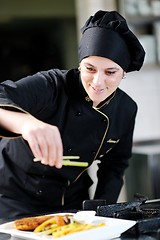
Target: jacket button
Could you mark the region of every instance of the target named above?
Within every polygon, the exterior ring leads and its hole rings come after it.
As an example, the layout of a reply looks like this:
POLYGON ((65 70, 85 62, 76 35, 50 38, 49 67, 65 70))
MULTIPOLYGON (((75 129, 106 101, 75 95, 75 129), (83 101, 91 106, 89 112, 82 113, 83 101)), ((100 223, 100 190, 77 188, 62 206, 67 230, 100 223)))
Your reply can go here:
POLYGON ((80 116, 82 115, 81 112, 76 112, 78 113, 75 115, 80 116))
POLYGON ((38 190, 36 193, 36 195, 42 195, 42 190, 38 190))
POLYGON ((70 148, 68 148, 67 151, 70 152, 73 150, 70 148))

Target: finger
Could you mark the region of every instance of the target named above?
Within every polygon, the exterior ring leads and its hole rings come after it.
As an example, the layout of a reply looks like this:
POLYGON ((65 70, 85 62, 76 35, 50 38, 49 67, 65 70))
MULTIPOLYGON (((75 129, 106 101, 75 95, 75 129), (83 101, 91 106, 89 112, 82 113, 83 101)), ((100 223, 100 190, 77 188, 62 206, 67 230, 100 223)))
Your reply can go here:
POLYGON ((28 140, 28 143, 31 150, 33 154, 36 159, 42 159, 42 155, 40 147, 38 143, 37 142, 36 138, 31 138, 33 139, 28 140))
POLYGON ((63 150, 61 137, 59 131, 57 127, 53 126, 51 127, 50 125, 50 127, 46 129, 45 133, 43 136, 42 134, 38 135, 37 140, 41 154, 41 163, 46 165, 55 166, 58 168, 62 167, 62 160, 63 150))
POLYGON ((62 163, 63 151, 63 145, 61 139, 57 142, 57 157, 55 165, 57 168, 61 168, 62 167, 62 163))
POLYGON ((53 137, 52 142, 49 143, 49 150, 48 148, 49 154, 49 165, 52 166, 56 166, 57 168, 61 168, 62 166, 62 161, 63 151, 63 147, 61 137, 59 132, 58 129, 54 129, 54 133, 53 137))
POLYGON ((38 135, 37 142, 37 143, 39 147, 39 149, 41 153, 41 159, 40 159, 42 164, 46 165, 50 165, 49 162, 49 154, 50 142, 48 141, 46 136, 42 134, 39 136, 38 135))
POLYGON ((22 135, 23 138, 27 141, 32 152, 35 158, 40 159, 42 158, 42 155, 40 145, 38 143, 37 137, 37 133, 36 133, 33 131, 27 130, 26 132, 26 128, 22 135))

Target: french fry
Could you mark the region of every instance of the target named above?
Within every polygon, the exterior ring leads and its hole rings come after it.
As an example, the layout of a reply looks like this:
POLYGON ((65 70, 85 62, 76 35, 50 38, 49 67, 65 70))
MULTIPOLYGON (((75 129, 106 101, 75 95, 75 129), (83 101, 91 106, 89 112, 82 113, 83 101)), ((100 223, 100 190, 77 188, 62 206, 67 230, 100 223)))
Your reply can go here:
POLYGON ((44 231, 45 227, 50 226, 48 225, 56 224, 56 220, 55 217, 52 218, 44 222, 34 229, 34 232, 40 232, 44 231))
POLYGON ((67 225, 53 229, 52 234, 55 238, 61 237, 69 234, 82 231, 91 229, 103 226, 105 226, 105 224, 104 223, 96 224, 98 225, 85 224, 74 222, 75 223, 71 223, 67 225))

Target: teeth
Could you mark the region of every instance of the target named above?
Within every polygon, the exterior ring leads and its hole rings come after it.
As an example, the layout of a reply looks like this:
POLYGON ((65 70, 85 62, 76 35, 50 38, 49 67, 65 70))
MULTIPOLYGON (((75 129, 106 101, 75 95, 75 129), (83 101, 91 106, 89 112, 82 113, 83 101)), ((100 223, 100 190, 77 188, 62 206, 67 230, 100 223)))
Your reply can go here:
POLYGON ((104 90, 102 89, 94 89, 95 91, 102 92, 104 90))
POLYGON ((95 91, 99 91, 100 92, 104 90, 102 89, 97 89, 93 87, 92 87, 95 91))

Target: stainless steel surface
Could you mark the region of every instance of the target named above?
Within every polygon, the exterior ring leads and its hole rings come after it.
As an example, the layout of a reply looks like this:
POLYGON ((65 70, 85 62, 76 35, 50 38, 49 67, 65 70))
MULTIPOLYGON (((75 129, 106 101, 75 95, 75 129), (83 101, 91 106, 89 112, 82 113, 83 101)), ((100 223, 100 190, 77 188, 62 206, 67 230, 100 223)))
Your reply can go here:
POLYGON ((140 193, 146 196, 148 196, 149 199, 153 199, 160 198, 160 189, 159 185, 160 179, 160 140, 150 140, 152 141, 148 141, 138 142, 134 143, 132 151, 133 155, 130 161, 130 165, 126 172, 126 179, 127 197, 127 201, 132 201, 135 193, 140 193))
POLYGON ((8 234, 6 234, 0 233, 0 239, 3 240, 8 240, 12 239, 10 235, 8 234))

